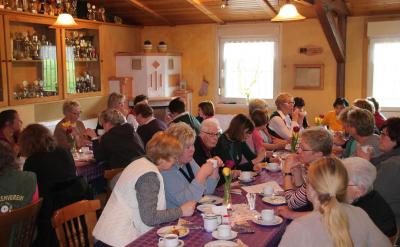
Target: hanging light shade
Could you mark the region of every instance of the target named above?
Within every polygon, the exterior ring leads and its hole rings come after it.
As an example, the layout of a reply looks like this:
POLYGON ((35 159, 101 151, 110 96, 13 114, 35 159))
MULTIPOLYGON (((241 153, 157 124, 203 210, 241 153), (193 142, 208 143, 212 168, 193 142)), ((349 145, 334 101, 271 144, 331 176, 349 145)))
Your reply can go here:
POLYGON ((77 26, 78 26, 74 19, 71 15, 66 13, 63 13, 59 15, 56 21, 52 26, 58 28, 74 28, 77 26))
POLYGON ((298 13, 296 7, 288 2, 280 8, 279 12, 275 17, 271 19, 272 22, 289 21, 301 20, 305 19, 305 17, 298 13))

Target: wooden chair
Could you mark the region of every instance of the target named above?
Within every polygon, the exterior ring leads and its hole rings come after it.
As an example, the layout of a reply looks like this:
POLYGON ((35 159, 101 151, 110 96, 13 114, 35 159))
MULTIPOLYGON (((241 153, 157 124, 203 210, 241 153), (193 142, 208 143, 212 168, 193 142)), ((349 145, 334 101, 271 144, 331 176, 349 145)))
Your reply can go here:
POLYGON ((42 199, 40 198, 37 202, 21 208, 16 209, 8 213, 2 214, 0 212, 0 246, 14 246, 19 247, 30 246, 32 242, 35 230, 36 224, 36 220, 37 216, 42 204, 42 199))
POLYGON ((106 178, 107 184, 107 200, 110 197, 112 190, 110 186, 110 184, 113 178, 117 175, 122 172, 124 168, 114 168, 116 169, 106 170, 105 169, 104 176, 105 180, 106 178))
POLYGON ((96 214, 96 210, 100 209, 100 200, 83 200, 62 208, 56 211, 55 212, 52 218, 52 225, 55 229, 58 240, 61 247, 68 246, 93 246, 94 242, 94 239, 92 235, 92 232, 97 221, 96 214))

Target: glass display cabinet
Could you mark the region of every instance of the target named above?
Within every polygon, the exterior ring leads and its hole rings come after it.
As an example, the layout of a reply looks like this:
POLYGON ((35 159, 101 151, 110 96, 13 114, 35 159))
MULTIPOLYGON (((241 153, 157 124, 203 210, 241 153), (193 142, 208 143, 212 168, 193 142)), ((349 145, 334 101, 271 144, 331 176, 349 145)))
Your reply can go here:
POLYGON ((61 87, 61 71, 62 67, 59 61, 61 61, 61 46, 60 35, 60 30, 50 27, 55 20, 43 17, 7 15, 4 18, 6 52, 7 56, 7 63, 9 94, 8 94, 10 105, 13 105, 44 102, 61 99, 62 98, 61 87))
POLYGON ((84 23, 78 23, 80 29, 71 29, 63 30, 63 34, 64 60, 63 66, 64 76, 64 90, 66 98, 82 97, 100 95, 102 91, 102 83, 101 71, 102 61, 100 55, 100 29, 99 25, 84 23))

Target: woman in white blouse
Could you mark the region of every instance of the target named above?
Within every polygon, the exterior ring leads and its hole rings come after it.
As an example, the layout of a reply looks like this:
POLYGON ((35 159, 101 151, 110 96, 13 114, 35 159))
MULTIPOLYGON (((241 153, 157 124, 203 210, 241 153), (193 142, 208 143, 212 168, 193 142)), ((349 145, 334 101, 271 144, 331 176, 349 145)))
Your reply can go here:
POLYGON ((288 246, 305 247, 321 246, 330 247, 375 247, 373 246, 387 247, 391 246, 389 239, 378 229, 369 217, 361 208, 352 206, 345 203, 348 183, 348 177, 347 172, 343 164, 339 159, 331 157, 326 157, 313 162, 309 169, 308 178, 308 189, 307 194, 314 207, 314 211, 307 215, 296 219, 288 226, 279 246, 284 247, 288 246))
POLYGON ((303 121, 305 114, 304 112, 300 112, 298 108, 294 109, 294 100, 293 96, 287 93, 282 93, 278 95, 275 101, 276 106, 278 110, 271 114, 270 120, 268 125, 268 129, 270 133, 273 137, 281 139, 286 140, 290 139, 292 135, 292 131, 295 126, 300 127, 302 126, 303 121))

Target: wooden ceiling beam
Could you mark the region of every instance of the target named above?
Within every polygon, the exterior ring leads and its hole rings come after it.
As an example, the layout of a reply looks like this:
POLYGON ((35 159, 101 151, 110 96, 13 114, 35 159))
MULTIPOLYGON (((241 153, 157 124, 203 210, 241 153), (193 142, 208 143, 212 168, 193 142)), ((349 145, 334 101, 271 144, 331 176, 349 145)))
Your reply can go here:
POLYGON ((322 3, 323 6, 327 12, 329 11, 333 11, 339 15, 349 16, 351 13, 346 4, 344 1, 345 0, 294 0, 294 2, 310 6, 316 4, 314 3, 318 2, 322 3))
POLYGON ((264 6, 266 6, 273 12, 276 14, 279 12, 273 7, 269 1, 270 0, 259 0, 264 8, 264 6))
POLYGON ((191 4, 207 16, 214 21, 219 24, 223 24, 225 22, 216 15, 209 10, 198 0, 186 0, 187 2, 191 4))
POLYGON ((161 20, 165 23, 169 25, 173 26, 174 24, 170 22, 170 21, 153 10, 149 8, 142 3, 137 0, 128 0, 129 4, 130 3, 139 9, 161 20))

